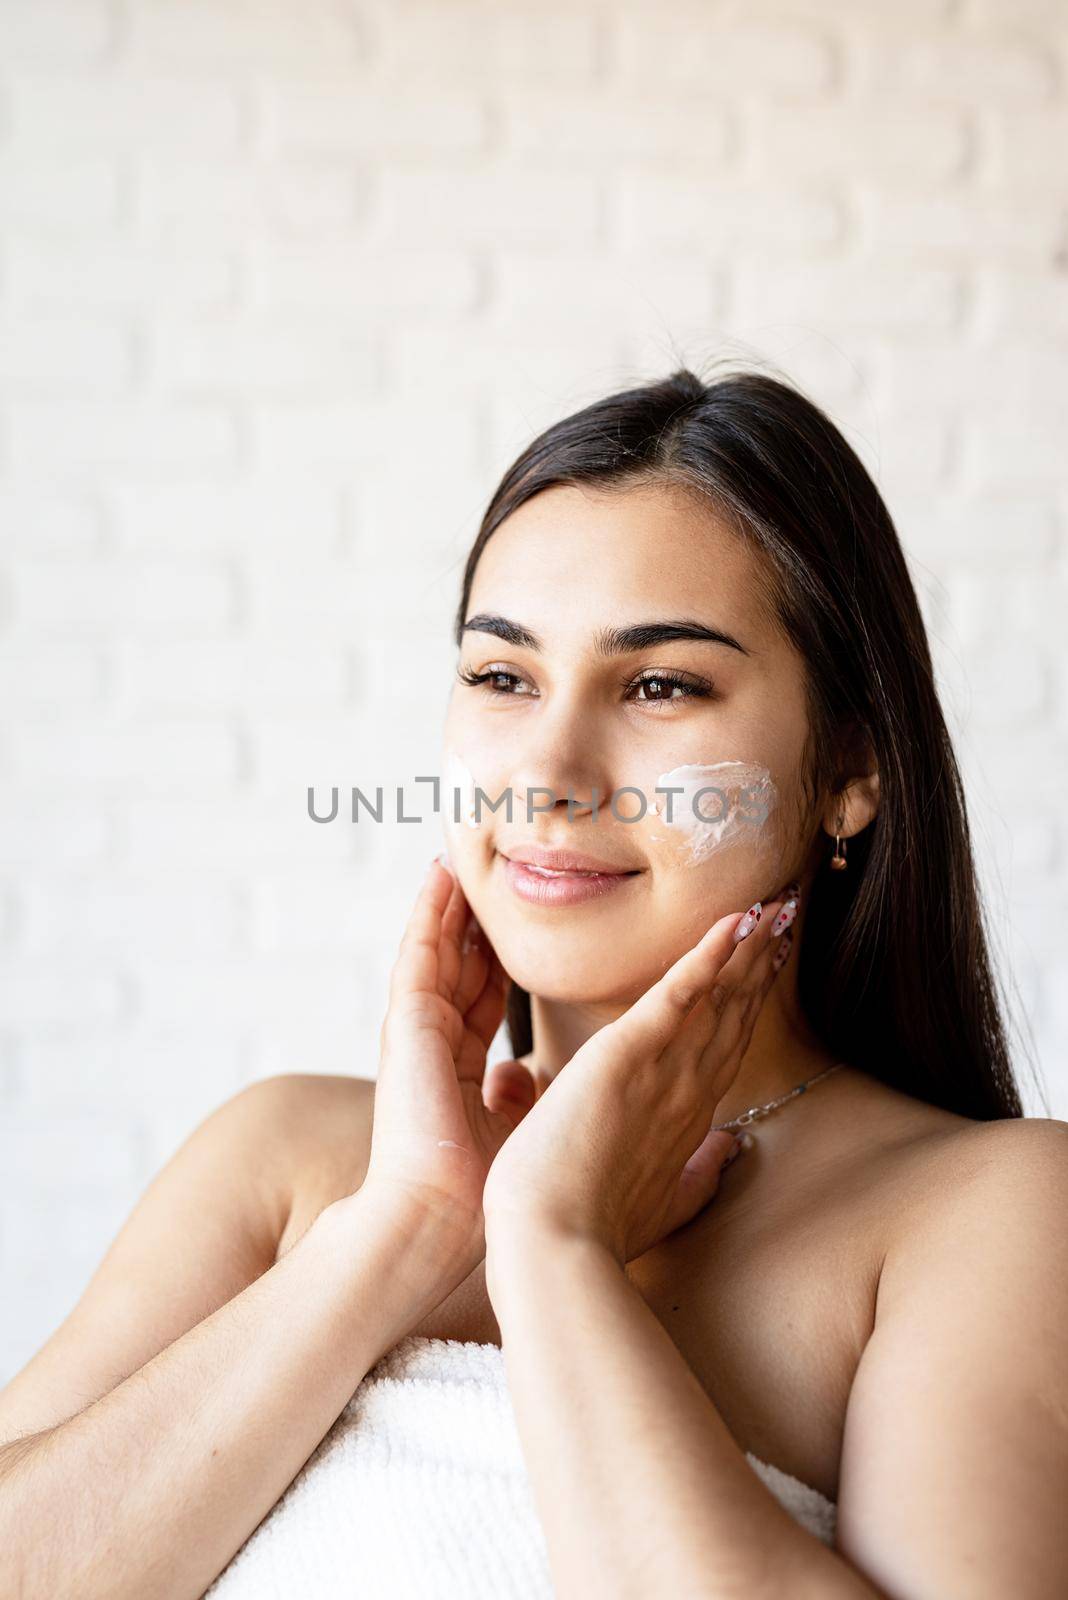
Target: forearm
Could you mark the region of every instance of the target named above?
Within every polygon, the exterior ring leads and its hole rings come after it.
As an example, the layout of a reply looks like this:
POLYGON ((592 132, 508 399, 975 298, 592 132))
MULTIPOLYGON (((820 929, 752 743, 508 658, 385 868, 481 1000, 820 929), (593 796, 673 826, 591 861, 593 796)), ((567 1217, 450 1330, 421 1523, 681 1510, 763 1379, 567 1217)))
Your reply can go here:
POLYGON ((401 1242, 387 1216, 355 1196, 341 1208, 329 1208, 279 1263, 86 1409, 55 1428, 0 1448, 0 1543, 7 1582, 26 1600, 57 1594, 125 1600, 190 1600, 202 1594, 282 1494, 338 1416, 366 1372, 433 1304, 436 1242, 431 1229, 414 1226, 401 1242))
POLYGON ((658 1593, 708 1597, 811 1595, 826 1600, 873 1600, 877 1593, 851 1566, 795 1522, 756 1475, 671 1338, 616 1262, 601 1247, 535 1232, 494 1236, 490 1226, 487 1239, 487 1283, 501 1330, 507 1376, 533 1491, 548 1543, 557 1592, 562 1596, 608 1593, 621 1598, 658 1593))

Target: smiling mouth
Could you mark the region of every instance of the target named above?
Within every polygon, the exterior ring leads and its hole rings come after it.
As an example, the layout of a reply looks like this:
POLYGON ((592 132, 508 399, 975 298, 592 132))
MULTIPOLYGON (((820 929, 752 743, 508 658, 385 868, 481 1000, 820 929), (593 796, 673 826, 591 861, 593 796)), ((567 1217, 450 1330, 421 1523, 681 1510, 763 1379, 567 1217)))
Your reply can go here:
POLYGON ((498 854, 506 861, 531 873, 548 877, 589 877, 593 878, 634 876, 643 869, 620 866, 579 852, 542 846, 521 845, 512 850, 499 849, 498 854))
MULTIPOLYGON (((640 878, 644 870, 608 866, 592 867, 586 860, 583 867, 565 859, 551 866, 545 861, 524 861, 497 851, 507 887, 529 906, 550 910, 562 910, 566 907, 588 906, 590 902, 610 899, 634 878, 640 878)), ((520 854, 533 853, 524 849, 520 854)))
POLYGON ((551 868, 528 863, 517 863, 523 866, 526 871, 535 875, 549 878, 570 877, 587 877, 592 878, 606 876, 619 876, 630 875, 617 872, 600 871, 572 868, 551 868))

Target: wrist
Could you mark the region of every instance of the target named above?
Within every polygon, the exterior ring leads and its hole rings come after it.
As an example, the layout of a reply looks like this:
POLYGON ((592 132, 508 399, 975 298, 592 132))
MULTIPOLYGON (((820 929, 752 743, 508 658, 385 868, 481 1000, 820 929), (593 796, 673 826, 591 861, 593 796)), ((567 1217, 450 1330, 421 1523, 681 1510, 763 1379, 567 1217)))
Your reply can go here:
POLYGON ((604 1243, 590 1235, 579 1233, 543 1219, 486 1218, 486 1289, 498 1314, 514 1296, 544 1285, 562 1286, 572 1274, 583 1275, 607 1262, 622 1270, 618 1260, 604 1243))
POLYGON ((487 1254, 491 1248, 527 1253, 536 1258, 548 1249, 566 1249, 573 1246, 576 1252, 595 1251, 611 1254, 609 1246, 595 1232, 577 1227, 548 1214, 510 1209, 491 1210, 485 1213, 484 1227, 487 1254))
POLYGON ((347 1262, 373 1255, 381 1271, 380 1285, 375 1290, 403 1317, 410 1314, 409 1327, 441 1302, 473 1269, 481 1255, 481 1241, 476 1250, 469 1234, 465 1237, 430 1207, 411 1198, 382 1193, 366 1185, 327 1207, 312 1226, 330 1239, 334 1257, 347 1262))

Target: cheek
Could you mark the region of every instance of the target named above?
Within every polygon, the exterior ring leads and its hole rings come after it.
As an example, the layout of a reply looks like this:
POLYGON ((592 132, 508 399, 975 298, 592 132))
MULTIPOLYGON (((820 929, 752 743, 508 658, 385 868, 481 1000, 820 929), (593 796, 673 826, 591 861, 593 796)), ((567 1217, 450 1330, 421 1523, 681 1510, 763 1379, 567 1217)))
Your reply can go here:
POLYGON ((475 801, 476 786, 482 786, 462 757, 455 750, 446 750, 441 773, 441 786, 442 808, 447 827, 475 829, 479 827, 481 814, 476 812, 475 801))
MULTIPOLYGON (((483 750, 475 740, 448 742, 443 749, 439 771, 441 816, 449 855, 455 864, 474 863, 485 853, 487 841, 493 837, 495 815, 484 797, 476 806, 476 789, 494 801, 506 784, 499 771, 500 761, 491 750, 483 750)), ((504 815, 503 809, 496 814, 498 818, 504 815)))
POLYGON ((722 852, 743 860, 750 868, 756 859, 775 858, 781 852, 779 795, 769 769, 754 762, 722 761, 708 764, 689 764, 673 768, 657 776, 655 787, 664 792, 654 796, 656 814, 648 819, 648 839, 681 867, 697 868, 718 860, 722 852))

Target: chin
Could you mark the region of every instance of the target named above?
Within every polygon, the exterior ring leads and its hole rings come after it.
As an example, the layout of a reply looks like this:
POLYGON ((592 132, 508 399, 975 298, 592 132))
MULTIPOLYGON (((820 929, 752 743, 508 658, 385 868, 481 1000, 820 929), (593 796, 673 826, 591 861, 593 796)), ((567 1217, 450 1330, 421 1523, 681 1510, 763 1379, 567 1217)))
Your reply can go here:
POLYGON ((504 967, 510 978, 528 992, 544 1000, 570 1004, 631 1004, 662 974, 660 970, 639 968, 628 962, 626 969, 614 968, 603 959, 592 959, 588 948, 569 960, 562 959, 558 950, 540 960, 528 941, 514 952, 497 947, 504 967))

